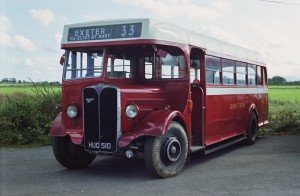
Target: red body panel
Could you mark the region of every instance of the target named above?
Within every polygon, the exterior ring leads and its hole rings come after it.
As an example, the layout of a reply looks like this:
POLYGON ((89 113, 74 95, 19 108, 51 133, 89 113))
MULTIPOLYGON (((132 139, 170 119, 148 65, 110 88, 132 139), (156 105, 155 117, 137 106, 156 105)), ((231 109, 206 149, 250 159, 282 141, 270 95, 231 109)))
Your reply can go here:
POLYGON ((118 143, 118 146, 122 148, 128 146, 131 141, 142 136, 157 136, 157 137, 161 136, 165 133, 168 128, 168 127, 172 120, 173 119, 177 116, 182 117, 180 118, 184 119, 184 117, 180 112, 174 111, 169 111, 159 110, 153 112, 144 119, 138 126, 134 131, 123 134, 118 143))
POLYGON ((65 131, 65 127, 64 129, 61 118, 62 114, 60 114, 62 113, 58 114, 53 122, 52 126, 50 130, 49 135, 54 136, 65 136, 67 135, 65 131))
POLYGON ((205 141, 205 145, 210 145, 224 140, 241 134, 246 133, 247 129, 248 121, 250 117, 252 112, 255 112, 258 117, 258 124, 262 126, 267 123, 267 113, 266 106, 267 94, 263 93, 252 93, 246 94, 242 92, 250 91, 257 92, 265 87, 254 86, 252 87, 239 87, 233 86, 229 87, 215 86, 210 86, 207 88, 216 89, 222 88, 226 93, 226 88, 230 88, 230 91, 236 92, 233 94, 226 94, 219 93, 222 95, 206 95, 206 118, 205 141))

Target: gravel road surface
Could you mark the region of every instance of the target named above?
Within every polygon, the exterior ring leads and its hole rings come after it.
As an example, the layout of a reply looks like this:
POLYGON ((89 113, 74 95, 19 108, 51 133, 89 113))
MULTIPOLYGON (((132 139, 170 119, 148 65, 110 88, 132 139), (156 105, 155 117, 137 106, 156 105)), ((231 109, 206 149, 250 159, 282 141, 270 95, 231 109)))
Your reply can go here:
POLYGON ((80 170, 66 170, 54 159, 51 146, 35 148, 4 148, 0 149, 0 166, 1 170, 0 187, 0 195, 99 195, 103 196, 108 195, 128 195, 132 196, 141 195, 170 195, 174 196, 193 195, 287 195, 300 195, 300 136, 285 136, 281 137, 260 137, 253 146, 246 146, 238 144, 211 154, 205 156, 200 153, 193 154, 179 176, 167 179, 158 179, 149 175, 142 159, 130 159, 119 157, 98 156, 95 160, 88 168, 80 170))

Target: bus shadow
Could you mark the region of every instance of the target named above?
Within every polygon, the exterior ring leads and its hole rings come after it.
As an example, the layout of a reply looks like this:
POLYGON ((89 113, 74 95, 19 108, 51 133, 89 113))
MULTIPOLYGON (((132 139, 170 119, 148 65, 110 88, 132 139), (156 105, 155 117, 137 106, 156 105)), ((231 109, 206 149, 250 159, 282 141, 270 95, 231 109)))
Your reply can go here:
MULTIPOLYGON (((219 150, 206 155, 205 155, 204 151, 191 154, 188 160, 187 159, 186 169, 191 167, 192 168, 201 165, 201 164, 205 164, 210 161, 217 158, 224 156, 233 152, 237 150, 243 150, 243 148, 247 148, 251 147, 251 145, 249 146, 243 143, 243 141, 240 142, 235 144, 219 150)), ((261 142, 266 138, 263 137, 257 137, 256 141, 254 145, 256 145, 261 142)))
MULTIPOLYGON (((90 166, 84 169, 78 170, 67 170, 69 169, 58 170, 59 174, 68 177, 73 176, 86 179, 88 181, 105 179, 110 178, 118 181, 121 180, 130 180, 134 181, 139 180, 159 180, 160 178, 155 177, 151 175, 148 171, 143 159, 133 158, 134 159, 129 159, 125 157, 99 156, 98 156, 90 166)), ((182 172, 194 169, 192 168, 198 167, 220 157, 225 156, 237 150, 249 147, 241 142, 228 147, 217 151, 207 155, 204 154, 204 152, 198 152, 191 154, 188 158, 185 166, 182 172)), ((259 137, 255 143, 261 143, 264 139, 263 137, 259 137)))
POLYGON ((137 180, 141 180, 154 179, 148 172, 145 164, 143 159, 134 158, 130 159, 123 157, 102 156, 98 156, 91 165, 86 168, 77 170, 71 170, 65 169, 58 171, 60 175, 69 176, 74 176, 82 179, 86 179, 88 181, 98 180, 110 178, 118 181, 127 179, 127 181, 131 179, 135 181, 137 180))

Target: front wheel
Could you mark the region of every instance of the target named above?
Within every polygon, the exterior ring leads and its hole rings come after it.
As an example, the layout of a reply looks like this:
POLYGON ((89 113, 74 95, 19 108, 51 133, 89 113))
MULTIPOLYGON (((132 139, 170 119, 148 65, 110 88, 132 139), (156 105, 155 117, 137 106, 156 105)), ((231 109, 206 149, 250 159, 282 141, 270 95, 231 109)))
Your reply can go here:
POLYGON ((247 135, 246 141, 245 141, 247 145, 252 145, 254 144, 256 139, 256 135, 258 128, 257 118, 254 112, 253 112, 250 117, 248 126, 247 135))
POLYGON ((146 166, 151 173, 157 176, 164 178, 171 177, 177 175, 182 169, 185 164, 187 158, 188 150, 188 143, 186 134, 184 129, 179 123, 175 122, 171 122, 171 123, 166 134, 158 138, 156 137, 150 137, 146 139, 144 153, 146 166))
POLYGON ((87 167, 95 159, 95 155, 92 155, 86 152, 82 146, 73 144, 69 136, 64 136, 66 137, 53 137, 52 140, 52 146, 54 155, 57 161, 63 166, 69 169, 79 169, 87 167))

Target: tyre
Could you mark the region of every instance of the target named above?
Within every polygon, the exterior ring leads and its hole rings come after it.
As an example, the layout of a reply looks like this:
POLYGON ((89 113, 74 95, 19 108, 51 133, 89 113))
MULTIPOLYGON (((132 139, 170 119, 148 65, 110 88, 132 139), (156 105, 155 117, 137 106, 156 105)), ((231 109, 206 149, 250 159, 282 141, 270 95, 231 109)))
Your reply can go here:
POLYGON ((245 141, 247 145, 253 145, 255 143, 257 131, 258 129, 258 125, 257 118, 254 112, 251 115, 248 126, 247 132, 247 136, 246 141, 245 141))
POLYGON ((82 146, 73 144, 69 136, 64 136, 66 137, 54 137, 52 138, 52 142, 53 152, 56 159, 60 164, 66 168, 71 169, 79 169, 87 167, 95 159, 95 155, 92 155, 86 152, 82 146))
POLYGON ((171 177, 177 175, 181 171, 185 164, 187 158, 188 150, 188 143, 186 134, 184 129, 179 123, 175 122, 171 122, 166 133, 162 136, 158 138, 159 137, 150 137, 146 139, 144 151, 145 162, 148 169, 153 175, 158 176, 162 178, 166 178, 171 177))

